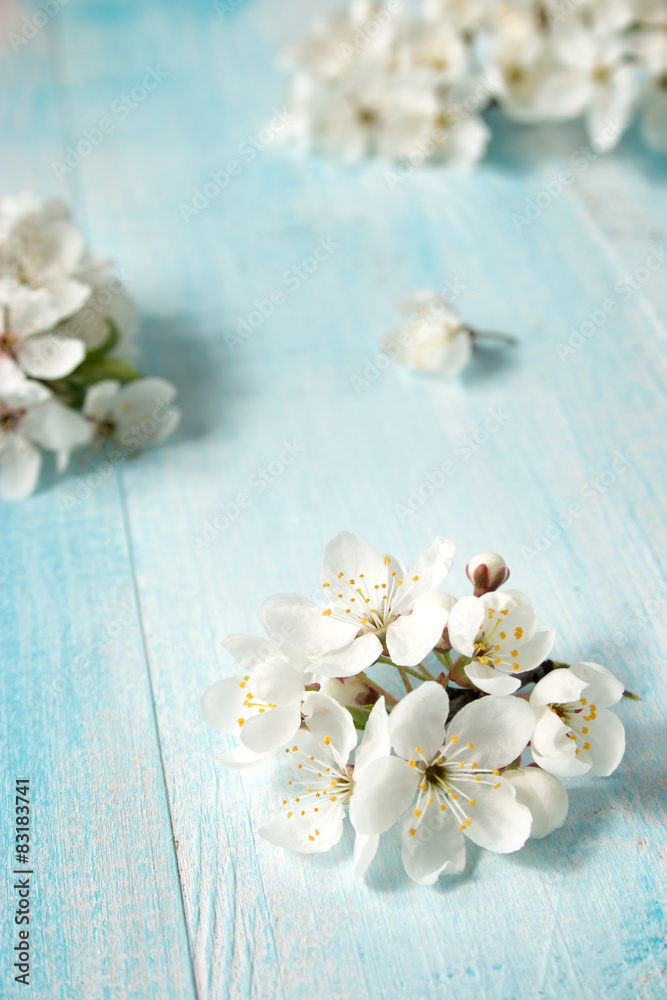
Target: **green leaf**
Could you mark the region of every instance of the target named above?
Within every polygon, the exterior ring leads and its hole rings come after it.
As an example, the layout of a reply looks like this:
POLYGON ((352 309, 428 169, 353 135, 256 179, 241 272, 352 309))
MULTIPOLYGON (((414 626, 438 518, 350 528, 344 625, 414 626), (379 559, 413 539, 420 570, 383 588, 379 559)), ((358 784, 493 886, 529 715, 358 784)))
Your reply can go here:
POLYGON ((346 706, 352 717, 356 729, 361 731, 365 730, 368 719, 373 706, 367 706, 359 707, 350 705, 346 706))
POLYGON ((113 379, 125 384, 140 377, 140 373, 125 361, 115 358, 106 358, 99 360, 91 360, 87 358, 68 376, 68 381, 73 385, 90 385, 106 379, 113 379))
POLYGON ((108 332, 107 336, 103 342, 97 347, 88 351, 84 360, 84 363, 101 360, 107 354, 116 346, 120 339, 120 334, 116 325, 113 320, 107 317, 108 332))

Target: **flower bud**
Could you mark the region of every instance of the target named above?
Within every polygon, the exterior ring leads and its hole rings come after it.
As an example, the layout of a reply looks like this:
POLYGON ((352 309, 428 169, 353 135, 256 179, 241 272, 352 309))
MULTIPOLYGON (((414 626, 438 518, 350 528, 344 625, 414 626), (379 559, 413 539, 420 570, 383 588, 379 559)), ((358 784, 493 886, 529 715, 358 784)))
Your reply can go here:
POLYGON ((329 678, 321 689, 323 693, 327 694, 344 707, 366 706, 375 704, 379 697, 378 692, 371 688, 360 678, 356 676, 340 678, 329 678))
POLYGON ((485 552, 478 555, 467 564, 466 571, 467 576, 474 585, 474 595, 478 597, 498 589, 510 577, 510 572, 501 556, 493 552, 485 552))

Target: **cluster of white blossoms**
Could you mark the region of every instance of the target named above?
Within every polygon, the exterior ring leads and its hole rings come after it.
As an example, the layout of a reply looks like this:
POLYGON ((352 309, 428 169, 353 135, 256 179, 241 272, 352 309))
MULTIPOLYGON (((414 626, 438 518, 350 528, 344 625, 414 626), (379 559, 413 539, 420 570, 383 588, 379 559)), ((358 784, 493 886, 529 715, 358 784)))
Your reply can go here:
POLYGON ((639 115, 642 135, 649 146, 661 151, 667 150, 667 16, 664 0, 417 0, 409 5, 402 0, 354 0, 338 13, 320 22, 310 37, 285 53, 290 73, 291 135, 302 148, 314 149, 347 163, 371 154, 417 167, 426 160, 471 165, 483 157, 491 132, 480 114, 493 102, 514 122, 535 123, 583 118, 595 152, 612 150, 635 114, 639 115))
POLYGON ((173 403, 175 387, 160 378, 142 378, 127 359, 133 355, 133 341, 138 325, 135 311, 109 261, 90 255, 66 205, 56 200, 42 202, 30 194, 0 198, 0 496, 10 500, 26 497, 36 488, 44 450, 55 454, 58 471, 64 471, 72 451, 97 443, 116 442, 129 452, 163 440, 177 425, 181 415, 173 403))
POLYGON ((410 878, 431 885, 442 873, 461 873, 465 864, 465 837, 492 851, 505 854, 520 849, 529 837, 542 838, 563 824, 568 810, 568 795, 560 779, 589 772, 597 776, 611 775, 623 757, 626 739, 621 721, 607 709, 621 699, 625 687, 603 666, 593 663, 560 664, 548 659, 556 633, 536 630, 537 616, 530 599, 516 590, 497 590, 510 576, 504 561, 496 553, 483 553, 466 566, 475 594, 458 599, 438 590, 453 562, 454 544, 438 537, 410 569, 350 533, 341 533, 325 547, 321 581, 326 603, 320 606, 297 594, 274 595, 262 604, 257 615, 267 638, 232 634, 223 644, 240 666, 241 674, 215 682, 200 699, 203 721, 222 733, 238 736, 237 745, 215 759, 232 768, 249 768, 278 751, 293 769, 279 813, 258 830, 261 837, 276 845, 303 853, 326 852, 340 840, 347 814, 355 833, 354 870, 361 877, 375 856, 381 835, 399 821, 402 828, 402 859, 410 878), (385 689, 369 671, 374 667, 391 676, 385 689), (393 678, 406 689, 400 700, 391 691, 393 678))

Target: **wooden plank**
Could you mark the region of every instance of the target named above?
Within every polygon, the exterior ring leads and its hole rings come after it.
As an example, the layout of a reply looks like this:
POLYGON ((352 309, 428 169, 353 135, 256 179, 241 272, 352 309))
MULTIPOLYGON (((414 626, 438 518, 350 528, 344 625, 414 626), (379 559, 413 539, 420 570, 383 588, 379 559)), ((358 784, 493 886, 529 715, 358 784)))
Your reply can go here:
MULTIPOLYGON (((121 998, 193 997, 192 971, 156 728, 119 478, 102 479, 91 466, 75 469, 57 487, 47 473, 44 488, 26 503, 2 506, 2 545, 0 709, 4 771, 2 791, 7 873, 3 880, 3 997, 23 995, 24 986, 15 982, 12 955, 19 928, 13 923, 17 900, 9 867, 12 852, 15 778, 30 777, 32 836, 31 996, 69 999, 73 996, 121 998)), ((2 191, 9 193, 31 188, 44 195, 61 194, 50 166, 63 152, 56 98, 48 76, 50 58, 46 31, 40 31, 13 56, 4 54, 0 68, 0 117, 3 123, 2 191)))
MULTIPOLYGON (((185 419, 176 441, 122 472, 160 739, 199 996, 246 998, 482 997, 491 1000, 602 996, 605 1000, 662 997, 664 952, 660 859, 664 852, 658 727, 664 715, 661 644, 666 530, 660 514, 664 484, 664 373, 655 322, 658 283, 618 303, 618 310, 573 355, 560 359, 557 346, 612 294, 621 271, 650 250, 652 236, 639 227, 630 242, 612 251, 604 211, 578 186, 556 201, 537 223, 517 233, 510 216, 569 155, 523 129, 499 135, 487 163, 470 175, 424 169, 392 192, 381 163, 341 172, 321 161, 293 162, 269 146, 186 224, 179 208, 262 127, 281 101, 279 79, 269 68, 279 42, 304 32, 312 13, 302 0, 279 12, 266 0, 253 0, 222 21, 208 9, 81 5, 64 10, 69 136, 80 136, 154 62, 171 74, 76 171, 98 245, 111 246, 137 276, 133 290, 148 318, 146 365, 179 384, 185 419), (200 724, 197 701, 206 684, 235 669, 219 648, 226 632, 255 630, 254 607, 269 593, 286 589, 314 592, 321 545, 343 527, 410 558, 440 532, 456 538, 460 554, 450 589, 466 593, 465 559, 487 546, 504 552, 513 570, 512 583, 535 598, 543 625, 558 628, 560 657, 600 658, 646 699, 620 709, 629 732, 629 755, 612 779, 571 783, 571 817, 563 830, 507 859, 471 850, 467 874, 430 890, 412 885, 401 871, 399 844, 391 834, 364 885, 352 882, 349 838, 332 854, 310 860, 274 851, 252 833, 282 798, 278 765, 249 778, 221 771, 208 756, 222 743, 200 724), (467 286, 456 305, 471 324, 515 331, 523 341, 513 355, 483 352, 459 384, 414 378, 391 365, 372 378, 380 332, 395 321, 392 297, 411 288, 457 280, 467 286), (224 338, 277 288, 286 301, 232 352, 224 338), (450 458, 457 472, 410 515, 401 510, 428 475, 450 458), (308 256, 321 238, 339 244, 309 279, 292 288, 284 276, 308 256), (263 490, 255 478, 283 453, 286 441, 299 453, 263 490), (203 547, 194 542, 225 508, 230 522, 203 547), (495 434, 483 428, 490 409, 507 415, 495 434), (238 492, 250 494, 251 505, 232 517, 238 492), (572 502, 582 508, 569 527, 560 527, 572 502), (617 450, 631 455, 609 481, 617 450), (359 393, 352 377, 370 382, 359 393)), ((625 210, 633 218, 640 161, 623 158, 625 210)), ((608 184, 606 168, 594 163, 586 183, 608 184)))

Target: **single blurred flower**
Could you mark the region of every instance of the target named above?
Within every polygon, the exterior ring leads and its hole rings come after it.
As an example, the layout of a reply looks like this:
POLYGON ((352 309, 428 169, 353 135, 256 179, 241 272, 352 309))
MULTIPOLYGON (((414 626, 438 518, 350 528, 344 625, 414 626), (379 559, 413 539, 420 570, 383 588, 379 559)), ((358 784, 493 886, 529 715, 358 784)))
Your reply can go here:
POLYGON ((124 385, 116 380, 104 380, 96 383, 87 390, 82 412, 93 424, 96 436, 100 439, 112 438, 131 451, 160 444, 174 431, 180 422, 181 410, 173 404, 177 390, 170 382, 160 378, 149 377, 136 379, 124 385))
POLYGON ((382 344, 389 355, 410 368, 420 371, 432 372, 447 377, 457 377, 470 361, 472 356, 472 337, 469 329, 464 326, 454 310, 444 297, 434 290, 422 289, 401 297, 397 302, 398 309, 409 317, 406 324, 387 333, 382 344))

